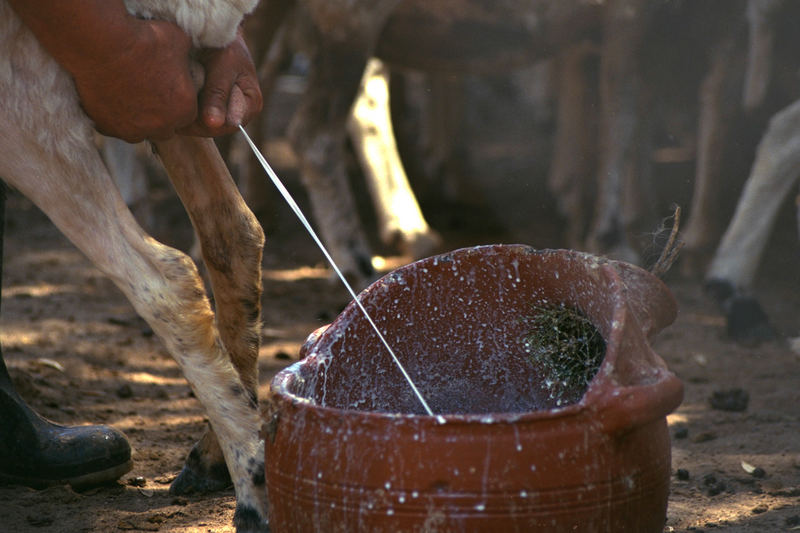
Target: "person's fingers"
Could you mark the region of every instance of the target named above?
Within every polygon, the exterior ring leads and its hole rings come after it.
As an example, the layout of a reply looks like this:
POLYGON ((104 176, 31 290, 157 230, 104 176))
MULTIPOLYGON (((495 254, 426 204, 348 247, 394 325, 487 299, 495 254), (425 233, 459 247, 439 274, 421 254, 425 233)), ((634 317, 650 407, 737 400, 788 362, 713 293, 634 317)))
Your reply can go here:
POLYGON ((245 125, 257 114, 262 111, 263 99, 260 87, 257 78, 249 76, 242 76, 237 81, 235 87, 238 92, 237 98, 239 100, 234 107, 233 92, 230 101, 231 108, 228 113, 227 122, 232 125, 238 127, 239 124, 245 125))
POLYGON ((245 117, 248 113, 248 102, 245 95, 239 86, 235 84, 230 93, 226 117, 226 125, 237 127, 242 124, 245 117))
POLYGON ((243 90, 237 82, 229 89, 227 100, 221 106, 222 98, 218 96, 214 98, 208 97, 201 106, 200 120, 195 121, 187 127, 180 129, 179 133, 187 135, 206 136, 214 137, 235 132, 240 124, 245 125, 261 110, 262 100, 260 90, 243 90))
POLYGON ((206 102, 202 105, 202 110, 201 117, 204 124, 212 131, 224 126, 226 122, 228 93, 218 87, 210 91, 206 91, 207 98, 206 102))
POLYGON ((213 68, 206 70, 206 76, 204 85, 200 91, 199 95, 200 113, 200 118, 205 126, 212 130, 219 128, 225 125, 229 99, 231 90, 235 82, 235 77, 236 73, 226 69, 213 68))
POLYGON ((208 49, 198 58, 205 68, 205 80, 198 97, 199 109, 198 120, 189 126, 180 130, 180 134, 203 136, 216 136, 229 134, 235 131, 240 124, 247 124, 262 107, 262 97, 257 74, 243 37, 239 36, 229 46, 219 49, 208 49))

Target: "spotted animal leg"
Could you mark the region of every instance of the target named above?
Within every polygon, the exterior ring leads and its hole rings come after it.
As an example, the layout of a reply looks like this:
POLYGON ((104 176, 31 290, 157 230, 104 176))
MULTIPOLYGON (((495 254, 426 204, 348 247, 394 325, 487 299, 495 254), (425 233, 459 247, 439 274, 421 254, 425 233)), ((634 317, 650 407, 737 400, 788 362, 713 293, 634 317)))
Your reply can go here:
MULTIPOLYGON (((258 370, 257 363, 260 335, 260 311, 261 279, 260 272, 264 234, 255 217, 245 204, 213 142, 209 139, 186 137, 176 137, 171 140, 156 143, 156 148, 175 188, 185 207, 198 236, 212 289, 216 311, 216 321, 221 339, 252 403, 257 405, 258 370)), ((223 454, 212 429, 194 447, 181 474, 173 484, 172 491, 180 493, 218 489, 230 483, 223 454)))
POLYGON ((218 437, 233 479, 237 497, 237 522, 240 531, 266 531, 266 496, 263 485, 263 467, 257 464, 263 457, 263 444, 258 437, 259 415, 258 408, 233 364, 215 323, 214 316, 195 265, 187 255, 159 243, 146 234, 136 222, 113 183, 89 135, 73 137, 59 144, 46 145, 35 133, 18 126, 18 122, 8 121, 7 134, 0 139, 0 147, 10 155, 0 163, 0 172, 8 183, 17 188, 43 210, 63 233, 105 274, 115 283, 162 340, 179 365, 197 397, 206 409, 210 422, 218 437))

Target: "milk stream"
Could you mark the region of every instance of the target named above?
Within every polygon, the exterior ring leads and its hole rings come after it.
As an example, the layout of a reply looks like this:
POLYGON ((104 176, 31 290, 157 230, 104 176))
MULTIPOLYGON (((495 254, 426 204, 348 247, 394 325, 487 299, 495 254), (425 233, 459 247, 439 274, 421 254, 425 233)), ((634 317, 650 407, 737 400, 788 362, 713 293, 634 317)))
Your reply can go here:
POLYGON ((361 303, 354 291, 310 224, 295 201, 254 143, 243 127, 239 125, 241 131, 254 154, 273 183, 315 242, 341 281, 368 322, 377 334, 379 338, 391 356, 393 361, 400 371, 427 414, 435 417, 439 423, 445 423, 445 418, 440 415, 435 415, 392 349, 377 326, 361 303))

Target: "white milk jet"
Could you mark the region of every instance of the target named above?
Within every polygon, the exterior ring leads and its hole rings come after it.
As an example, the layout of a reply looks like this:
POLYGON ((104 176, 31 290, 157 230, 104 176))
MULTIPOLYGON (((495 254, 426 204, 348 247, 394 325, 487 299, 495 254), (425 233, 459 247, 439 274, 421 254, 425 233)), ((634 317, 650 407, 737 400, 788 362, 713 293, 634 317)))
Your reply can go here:
POLYGON ((251 149, 274 184, 311 236, 346 288, 359 308, 390 354, 394 362, 406 380, 419 401, 428 415, 436 416, 438 423, 445 423, 444 417, 434 414, 392 349, 364 307, 338 267, 302 212, 290 194, 254 143, 243 127, 239 125, 240 129, 251 149))

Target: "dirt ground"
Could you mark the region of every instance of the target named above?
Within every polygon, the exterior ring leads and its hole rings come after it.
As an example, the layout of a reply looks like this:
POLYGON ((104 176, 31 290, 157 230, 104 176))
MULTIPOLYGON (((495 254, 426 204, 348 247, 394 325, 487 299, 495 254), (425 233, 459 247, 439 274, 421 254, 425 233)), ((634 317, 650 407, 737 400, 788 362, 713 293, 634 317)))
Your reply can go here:
MULTIPOLYGON (((0 531, 55 533, 131 531, 190 532, 230 532, 234 505, 233 490, 205 496, 173 497, 167 492, 188 451, 204 430, 204 413, 177 368, 145 323, 139 319, 119 291, 56 231, 46 218, 25 199, 10 195, 0 337, 10 369, 22 395, 43 415, 62 424, 107 423, 127 433, 134 450, 135 468, 116 484, 79 493, 64 485, 40 491, 18 487, 0 487, 0 531)), ((701 283, 671 273, 666 280, 681 304, 677 321, 660 335, 654 347, 685 384, 685 402, 668 418, 673 438, 673 480, 665 531, 770 532, 800 530, 800 348, 790 340, 800 335, 800 255, 793 223, 770 244, 771 255, 761 270, 757 289, 782 339, 746 348, 727 340, 720 311, 702 294, 701 283), (741 412, 719 411, 708 404, 713 392, 740 387, 749 394, 749 405, 741 412)), ((319 253, 282 204, 266 221, 267 239, 264 262, 263 339, 260 362, 262 396, 273 374, 296 359, 300 345, 310 332, 333 319, 347 301, 343 288, 331 282, 319 253)), ((444 231, 447 249, 492 242, 522 242, 538 247, 558 246, 552 235, 554 217, 548 200, 526 181, 530 170, 507 163, 523 154, 530 163, 529 144, 485 145, 483 168, 496 170, 499 157, 506 161, 507 187, 492 186, 485 196, 489 210, 458 217, 442 210, 430 216, 444 231), (521 197, 541 199, 513 209, 490 209, 521 197), (508 226, 519 228, 522 220, 527 231, 508 231, 508 226), (545 213, 534 221, 533 212, 545 213)), ((188 224, 165 193, 156 197, 156 237, 186 249, 189 237, 188 224)), ((391 257, 388 267, 399 266, 409 258, 391 257)))

